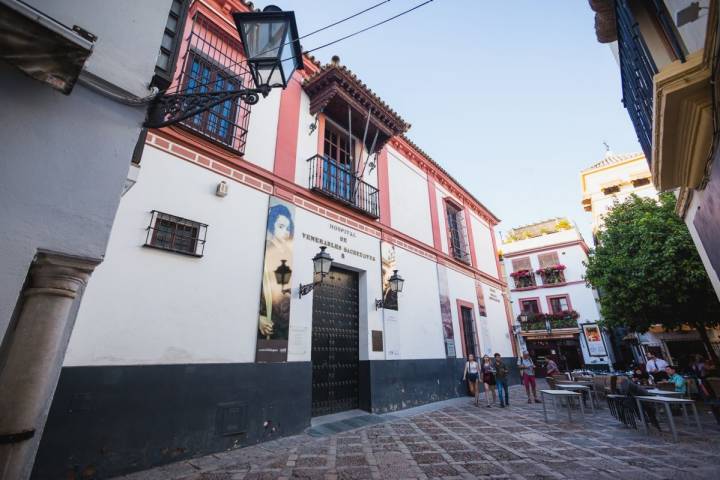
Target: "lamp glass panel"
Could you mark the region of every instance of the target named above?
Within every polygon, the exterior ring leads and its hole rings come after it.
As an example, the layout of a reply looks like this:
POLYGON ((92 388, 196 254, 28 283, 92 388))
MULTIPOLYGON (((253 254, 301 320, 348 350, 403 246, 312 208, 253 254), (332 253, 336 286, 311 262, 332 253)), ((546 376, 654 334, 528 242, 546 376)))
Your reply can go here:
POLYGON ((277 19, 275 20, 268 20, 248 22, 243 25, 246 41, 245 49, 249 59, 268 59, 277 58, 282 50, 282 46, 285 41, 286 35, 286 31, 289 30, 289 22, 284 19, 277 19))
POLYGON ((331 266, 332 262, 332 258, 323 258, 321 261, 321 273, 325 275, 329 273, 331 266))

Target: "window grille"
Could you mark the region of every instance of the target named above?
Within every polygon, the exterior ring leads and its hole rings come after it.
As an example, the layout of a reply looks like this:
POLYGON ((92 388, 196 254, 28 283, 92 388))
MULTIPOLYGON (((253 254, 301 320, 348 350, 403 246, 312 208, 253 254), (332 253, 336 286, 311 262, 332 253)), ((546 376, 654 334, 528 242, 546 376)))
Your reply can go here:
POLYGON ((198 257, 203 257, 208 225, 169 214, 152 210, 150 224, 148 225, 145 246, 198 257))
POLYGON ((458 209, 450 203, 446 203, 446 207, 451 254, 456 259, 468 264, 471 263, 468 246, 467 232, 462 211, 458 209))
POLYGON ((527 314, 539 314, 540 310, 538 300, 534 299, 529 300, 520 300, 520 304, 521 312, 527 314))
POLYGON ((550 300, 551 313, 560 314, 570 310, 569 305, 568 296, 560 296, 558 297, 551 297, 550 300))
POLYGON ((472 354, 477 358, 479 354, 479 349, 476 341, 477 335, 474 316, 473 315, 472 309, 465 307, 461 307, 461 320, 463 323, 463 330, 462 330, 465 349, 465 356, 472 354))
MULTIPOLYGON (((194 16, 181 66, 177 71, 176 85, 187 93, 204 93, 210 91, 229 91, 243 88, 250 83, 250 74, 244 62, 241 42, 197 12, 194 16)), ((206 111, 182 121, 181 125, 194 131, 212 141, 243 155, 247 137, 250 109, 250 105, 238 99, 230 99, 206 111)))

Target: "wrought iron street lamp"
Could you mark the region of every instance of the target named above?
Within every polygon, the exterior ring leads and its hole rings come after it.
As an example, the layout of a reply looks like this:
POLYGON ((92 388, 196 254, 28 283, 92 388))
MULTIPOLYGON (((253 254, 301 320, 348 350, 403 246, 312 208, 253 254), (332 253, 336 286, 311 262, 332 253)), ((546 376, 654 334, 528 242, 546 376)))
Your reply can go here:
POLYGON ((282 285, 282 293, 290 293, 291 289, 283 287, 290 282, 292 271, 286 264, 286 260, 281 260, 281 264, 274 272, 275 277, 278 284, 282 285))
POLYGON ((320 284, 329 272, 333 261, 333 258, 325 251, 326 247, 321 245, 320 250, 313 258, 313 271, 315 276, 319 275, 320 279, 319 280, 309 284, 300 284, 299 289, 299 298, 311 292, 315 286, 320 284))
MULTIPOLYGON (((393 270, 393 275, 389 278, 388 282, 389 282, 390 291, 396 294, 402 292, 404 284, 404 279, 398 274, 398 270, 393 270)), ((384 299, 376 299, 375 303, 376 309, 385 308, 384 303, 384 299)))
POLYGON ((154 99, 144 126, 151 128, 159 128, 173 124, 208 110, 224 102, 238 98, 250 105, 256 104, 261 96, 266 97, 274 87, 285 88, 293 72, 303 68, 302 55, 294 12, 282 10, 270 4, 261 12, 234 13, 233 17, 243 45, 254 87, 223 91, 185 91, 169 94, 164 92, 154 99))

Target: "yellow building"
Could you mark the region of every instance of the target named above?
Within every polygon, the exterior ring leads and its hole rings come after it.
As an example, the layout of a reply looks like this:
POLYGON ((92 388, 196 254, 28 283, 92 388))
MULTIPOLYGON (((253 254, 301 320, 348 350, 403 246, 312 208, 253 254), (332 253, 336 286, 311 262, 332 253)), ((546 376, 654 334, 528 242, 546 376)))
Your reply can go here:
POLYGON ((657 198, 657 192, 651 181, 651 174, 645 156, 641 153, 615 154, 608 152, 602 160, 581 171, 582 203, 584 209, 592 214, 592 229, 593 237, 597 244, 597 233, 604 223, 604 217, 616 202, 622 202, 632 194, 642 197, 650 197, 657 198))

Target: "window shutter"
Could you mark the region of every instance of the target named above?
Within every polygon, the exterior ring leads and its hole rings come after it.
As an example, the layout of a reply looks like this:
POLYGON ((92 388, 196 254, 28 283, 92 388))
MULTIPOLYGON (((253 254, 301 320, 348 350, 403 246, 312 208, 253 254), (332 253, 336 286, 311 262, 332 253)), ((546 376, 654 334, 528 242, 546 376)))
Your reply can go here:
POLYGON ((522 257, 524 258, 513 259, 512 261, 513 273, 521 270, 530 270, 531 268, 530 257, 522 257))
POLYGON ((538 259, 540 268, 546 268, 555 265, 559 264, 559 258, 557 252, 551 252, 547 253, 538 255, 538 259))

